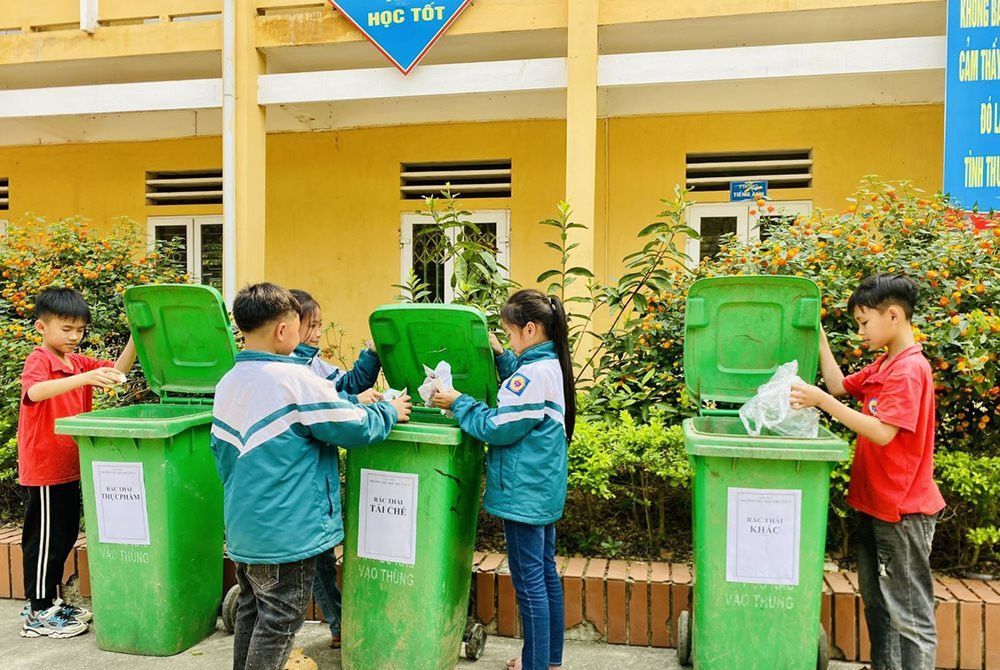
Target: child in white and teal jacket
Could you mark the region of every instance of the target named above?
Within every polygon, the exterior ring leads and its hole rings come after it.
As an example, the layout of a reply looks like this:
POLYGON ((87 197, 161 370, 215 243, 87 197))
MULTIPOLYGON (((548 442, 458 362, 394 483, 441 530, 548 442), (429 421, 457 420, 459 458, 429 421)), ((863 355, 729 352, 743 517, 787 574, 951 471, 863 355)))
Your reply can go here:
POLYGON ((299 303, 301 309, 300 332, 300 343, 292 354, 307 359, 310 369, 320 377, 332 381, 350 402, 367 404, 381 400, 382 395, 373 389, 381 370, 381 365, 377 354, 370 345, 362 351, 353 369, 345 371, 319 357, 320 345, 323 329, 323 318, 321 306, 308 292, 298 289, 291 289, 291 293, 299 303))
MULTIPOLYGON (((381 369, 377 354, 370 347, 364 350, 352 370, 346 372, 319 357, 319 346, 323 330, 323 318, 321 306, 307 291, 292 288, 291 292, 300 305, 300 342, 292 354, 307 360, 309 369, 320 378, 333 382, 339 392, 351 403, 370 404, 382 400, 382 395, 373 389, 381 369)), ((313 593, 331 633, 330 648, 341 648, 342 597, 337 582, 337 563, 332 549, 317 556, 313 593)), ((336 471, 336 477, 339 481, 339 459, 335 459, 332 466, 336 471)))
POLYGON ((569 347, 566 313, 560 300, 533 290, 522 290, 511 296, 501 311, 501 320, 513 351, 503 351, 496 339, 490 336, 502 382, 495 409, 455 391, 435 393, 434 406, 451 410, 463 431, 489 444, 484 509, 503 519, 511 576, 518 599, 524 631, 524 642, 521 657, 508 662, 509 669, 544 670, 562 665, 564 618, 562 585, 555 563, 555 522, 562 516, 567 486, 567 451, 575 423, 575 389, 569 347))
POLYGON ((309 369, 306 360, 290 355, 299 342, 299 304, 287 290, 272 284, 257 284, 241 290, 233 304, 234 319, 245 337, 245 350, 238 354, 234 368, 221 379, 216 389, 210 442, 222 482, 227 551, 235 563, 240 592, 235 625, 234 669, 241 670, 251 657, 256 667, 281 668, 287 659, 294 633, 301 625, 311 593, 316 557, 344 539, 336 445, 347 447, 368 445, 383 440, 397 422, 409 419, 409 401, 360 405, 345 401, 331 382, 320 378, 309 369))

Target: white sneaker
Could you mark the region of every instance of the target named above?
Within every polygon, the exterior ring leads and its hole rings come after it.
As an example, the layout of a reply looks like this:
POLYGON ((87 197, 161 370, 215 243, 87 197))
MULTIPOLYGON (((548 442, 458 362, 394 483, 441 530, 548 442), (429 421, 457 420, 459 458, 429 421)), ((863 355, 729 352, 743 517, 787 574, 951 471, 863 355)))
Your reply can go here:
POLYGON ((89 631, 89 624, 74 619, 66 615, 61 605, 53 605, 50 609, 38 612, 32 612, 25 618, 20 635, 26 638, 32 638, 44 636, 57 639, 74 637, 89 631))

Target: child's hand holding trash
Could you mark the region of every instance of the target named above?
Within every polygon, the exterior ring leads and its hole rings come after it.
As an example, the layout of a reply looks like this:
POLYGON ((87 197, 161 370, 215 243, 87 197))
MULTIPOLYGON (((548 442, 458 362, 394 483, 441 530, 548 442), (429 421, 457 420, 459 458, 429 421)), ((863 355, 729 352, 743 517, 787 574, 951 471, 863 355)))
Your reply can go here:
POLYGON ((398 415, 398 422, 403 423, 408 422, 411 414, 412 403, 408 393, 404 393, 404 394, 389 401, 388 401, 392 406, 396 408, 398 415))
POLYGON ((817 386, 805 384, 794 384, 791 386, 790 399, 790 406, 794 409, 803 409, 811 407, 822 409, 822 404, 830 395, 817 386))
POLYGON ((442 390, 438 389, 433 395, 431 399, 434 407, 447 411, 450 410, 455 400, 463 394, 455 390, 442 390))
POLYGON ((362 404, 373 404, 383 400, 383 394, 377 391, 373 387, 360 393, 356 396, 359 403, 362 404))
POLYGON ((85 373, 88 385, 108 389, 128 381, 125 374, 113 367, 100 367, 85 373))

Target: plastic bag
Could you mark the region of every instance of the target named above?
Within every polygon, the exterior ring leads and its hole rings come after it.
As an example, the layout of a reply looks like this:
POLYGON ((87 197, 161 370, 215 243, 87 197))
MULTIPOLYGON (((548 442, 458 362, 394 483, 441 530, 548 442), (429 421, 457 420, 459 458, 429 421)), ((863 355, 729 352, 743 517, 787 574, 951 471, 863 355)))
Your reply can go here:
POLYGON ((383 401, 390 401, 405 396, 408 392, 405 387, 402 391, 389 388, 383 394, 383 401))
POLYGON ((739 415, 749 435, 759 436, 762 430, 767 429, 782 436, 814 438, 818 436, 819 412, 815 407, 795 409, 790 406, 791 385, 806 383, 797 375, 798 362, 793 360, 780 366, 770 380, 758 388, 757 395, 740 408, 739 415))
MULTIPOLYGON (((424 382, 417 391, 427 407, 433 407, 432 397, 436 391, 449 391, 453 390, 452 372, 450 364, 446 361, 442 361, 433 369, 423 365, 426 377, 424 382)), ((447 416, 452 417, 451 413, 447 411, 441 411, 447 416)))

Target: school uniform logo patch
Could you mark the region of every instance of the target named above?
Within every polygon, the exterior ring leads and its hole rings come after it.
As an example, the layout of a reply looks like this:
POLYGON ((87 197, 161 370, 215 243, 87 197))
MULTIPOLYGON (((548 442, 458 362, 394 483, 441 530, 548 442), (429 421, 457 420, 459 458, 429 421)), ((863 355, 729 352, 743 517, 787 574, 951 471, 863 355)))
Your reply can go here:
POLYGON ((877 416, 877 397, 873 397, 868 401, 868 406, 869 414, 873 416, 877 416))
POLYGON ((522 374, 517 374, 510 378, 510 379, 507 383, 507 389, 516 395, 520 397, 530 383, 530 380, 522 374))

